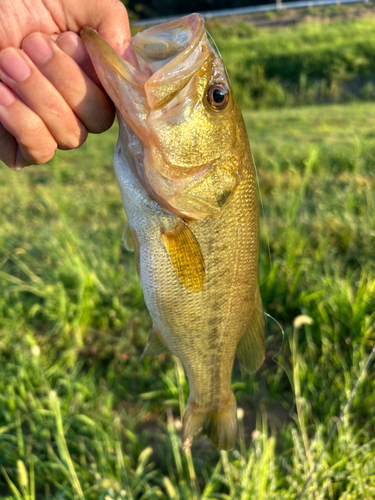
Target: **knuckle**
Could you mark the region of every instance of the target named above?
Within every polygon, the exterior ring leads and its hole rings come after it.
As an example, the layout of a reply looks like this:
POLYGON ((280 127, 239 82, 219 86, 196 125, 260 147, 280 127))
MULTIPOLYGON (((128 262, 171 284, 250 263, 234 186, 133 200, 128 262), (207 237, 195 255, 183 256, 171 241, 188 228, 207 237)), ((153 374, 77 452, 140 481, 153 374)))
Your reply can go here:
POLYGON ((19 138, 20 140, 24 137, 30 137, 30 142, 34 144, 37 139, 43 138, 46 134, 47 130, 45 125, 38 115, 34 114, 31 114, 28 119, 27 123, 23 126, 22 134, 19 138))
POLYGON ((46 163, 52 159, 55 153, 56 149, 57 148, 47 148, 45 149, 47 150, 38 152, 39 154, 34 156, 32 159, 31 163, 36 165, 40 165, 46 163))
POLYGON ((17 139, 20 145, 23 153, 23 157, 31 164, 43 164, 50 160, 53 156, 57 148, 57 144, 53 137, 48 130, 43 122, 35 115, 30 118, 28 125, 28 131, 24 130, 24 133, 17 139))
POLYGON ((55 153, 56 148, 49 144, 44 144, 42 148, 37 151, 32 151, 27 149, 23 147, 21 149, 23 158, 27 164, 40 165, 46 163, 51 160, 55 153))
POLYGON ((75 149, 82 145, 86 141, 88 134, 87 129, 82 125, 77 124, 73 127, 70 127, 67 129, 63 139, 59 141, 59 149, 69 150, 70 149, 75 149))
POLYGON ((55 79, 53 83, 55 87, 62 96, 71 94, 72 89, 78 89, 81 83, 78 72, 69 71, 69 74, 63 73, 56 76, 55 75, 55 79))
POLYGON ((16 162, 16 157, 17 143, 14 137, 5 129, 0 122, 0 161, 4 163, 8 167, 13 170, 17 169, 16 162))
MULTIPOLYGON (((86 129, 72 111, 64 111, 60 112, 56 111, 52 120, 50 119, 45 123, 36 115, 31 118, 28 126, 29 130, 30 144, 41 144, 41 138, 43 138, 43 145, 45 149, 49 145, 49 150, 54 150, 58 147, 65 150, 74 149, 78 147, 85 142, 88 133, 86 129)), ((59 109, 56 104, 56 107, 51 109, 59 109)))
POLYGON ((97 134, 101 133, 109 129, 113 123, 115 117, 115 113, 112 107, 108 109, 108 106, 106 109, 101 111, 92 121, 91 119, 88 128, 89 132, 97 134))

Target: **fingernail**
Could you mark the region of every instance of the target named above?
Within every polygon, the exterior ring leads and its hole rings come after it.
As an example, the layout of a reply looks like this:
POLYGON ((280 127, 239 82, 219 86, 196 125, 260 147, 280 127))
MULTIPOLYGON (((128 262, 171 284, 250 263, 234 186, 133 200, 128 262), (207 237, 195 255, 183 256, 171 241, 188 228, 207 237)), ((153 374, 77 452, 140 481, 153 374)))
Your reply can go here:
POLYGON ((12 104, 15 100, 14 94, 7 88, 4 84, 0 83, 0 106, 2 106, 6 107, 12 104))
POLYGON ((74 60, 78 64, 83 61, 86 57, 86 52, 82 43, 78 35, 72 32, 66 32, 59 36, 56 42, 59 48, 74 60))
POLYGON ((30 75, 31 71, 29 67, 22 57, 16 51, 10 50, 1 54, 0 59, 0 69, 7 74, 7 76, 14 80, 16 82, 20 83, 27 79, 30 75))
POLYGON ((42 65, 49 61, 53 54, 52 49, 47 39, 40 35, 35 35, 28 38, 24 41, 22 48, 29 56, 36 65, 42 65))

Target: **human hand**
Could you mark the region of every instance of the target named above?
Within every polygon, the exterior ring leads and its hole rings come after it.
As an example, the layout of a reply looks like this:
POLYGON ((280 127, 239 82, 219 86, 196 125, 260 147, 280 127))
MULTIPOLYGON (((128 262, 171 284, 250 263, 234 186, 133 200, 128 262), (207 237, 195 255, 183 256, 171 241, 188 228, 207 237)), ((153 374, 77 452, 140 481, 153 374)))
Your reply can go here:
POLYGON ((110 127, 114 118, 113 106, 101 88, 84 47, 77 34, 83 26, 89 25, 95 28, 120 55, 125 56, 131 48, 129 44, 131 39, 127 15, 123 4, 117 0, 37 0, 30 5, 26 0, 0 0, 1 15, 0 20, 0 82, 0 160, 16 171, 27 165, 45 163, 54 155, 56 148, 69 149, 77 147, 85 141, 88 132, 100 133, 110 127))

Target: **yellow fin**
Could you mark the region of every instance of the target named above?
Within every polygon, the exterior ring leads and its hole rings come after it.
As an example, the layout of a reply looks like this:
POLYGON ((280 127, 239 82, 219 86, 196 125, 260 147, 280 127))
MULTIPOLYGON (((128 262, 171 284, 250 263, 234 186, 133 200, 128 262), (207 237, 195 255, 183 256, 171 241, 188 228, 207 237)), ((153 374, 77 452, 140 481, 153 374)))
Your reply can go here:
POLYGON ((199 407, 193 402, 188 401, 183 418, 183 450, 186 452, 190 447, 195 437, 201 432, 207 435, 217 449, 232 450, 235 444, 237 437, 237 425, 236 402, 233 392, 229 403, 226 407, 215 411, 211 411, 199 407))
POLYGON ((170 259, 175 272, 183 286, 188 290, 195 292, 201 291, 203 287, 205 276, 205 271, 204 262, 200 246, 197 240, 187 224, 181 220, 173 232, 168 232, 162 229, 162 236, 170 259))
POLYGON ((241 364, 245 370, 249 373, 255 372, 261 365, 265 356, 264 332, 265 326, 264 316, 259 288, 258 287, 255 296, 255 305, 253 314, 249 326, 247 330, 241 339, 237 347, 237 354, 241 364))
POLYGON ((148 342, 143 352, 141 357, 143 358, 147 356, 150 356, 169 353, 169 349, 167 347, 163 342, 155 330, 152 328, 148 341, 148 342))
POLYGON ((124 244, 126 250, 133 252, 134 252, 134 245, 131 228, 130 227, 128 222, 127 222, 124 228, 122 235, 122 240, 124 244))

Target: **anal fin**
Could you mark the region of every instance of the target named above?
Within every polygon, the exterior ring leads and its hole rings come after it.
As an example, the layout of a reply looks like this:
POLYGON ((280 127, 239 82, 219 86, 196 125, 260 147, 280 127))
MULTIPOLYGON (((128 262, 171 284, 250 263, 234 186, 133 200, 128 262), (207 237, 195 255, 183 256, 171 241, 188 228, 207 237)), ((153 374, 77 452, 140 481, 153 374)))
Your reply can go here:
POLYGON ((156 331, 152 328, 148 341, 148 342, 142 354, 141 358, 143 358, 147 356, 150 356, 162 354, 166 354, 170 352, 166 345, 163 342, 156 331))
POLYGON ((249 373, 255 372, 261 365, 265 356, 265 349, 264 334, 265 324, 259 287, 258 286, 255 295, 254 311, 248 328, 238 344, 236 351, 241 364, 245 370, 249 373))

